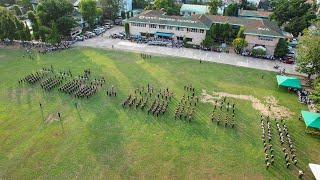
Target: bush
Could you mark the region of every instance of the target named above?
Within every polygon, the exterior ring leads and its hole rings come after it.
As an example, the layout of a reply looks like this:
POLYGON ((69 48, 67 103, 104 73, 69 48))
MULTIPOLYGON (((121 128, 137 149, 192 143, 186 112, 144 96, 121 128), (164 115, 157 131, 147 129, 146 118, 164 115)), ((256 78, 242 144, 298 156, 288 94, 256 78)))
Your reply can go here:
POLYGON ((266 51, 262 49, 253 49, 252 51, 252 55, 255 57, 262 57, 266 55, 266 51))

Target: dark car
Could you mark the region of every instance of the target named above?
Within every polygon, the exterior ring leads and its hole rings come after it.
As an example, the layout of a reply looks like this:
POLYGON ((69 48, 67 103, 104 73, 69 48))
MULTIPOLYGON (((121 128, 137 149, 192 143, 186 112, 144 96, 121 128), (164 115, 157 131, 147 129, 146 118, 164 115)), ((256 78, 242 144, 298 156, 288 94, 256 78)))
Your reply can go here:
POLYGON ((283 58, 282 61, 283 63, 288 64, 294 64, 295 62, 294 58, 289 56, 287 56, 283 58))

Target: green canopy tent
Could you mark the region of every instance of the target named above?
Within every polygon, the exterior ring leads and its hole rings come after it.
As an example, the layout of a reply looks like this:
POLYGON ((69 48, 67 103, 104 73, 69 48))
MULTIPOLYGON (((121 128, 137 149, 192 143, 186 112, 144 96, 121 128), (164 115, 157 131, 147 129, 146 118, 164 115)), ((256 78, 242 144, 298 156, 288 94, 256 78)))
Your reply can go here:
POLYGON ((303 119, 305 123, 307 128, 312 128, 320 130, 320 114, 318 113, 311 112, 305 111, 301 111, 301 114, 303 119))
POLYGON ((278 86, 289 88, 295 89, 298 90, 296 89, 301 89, 301 83, 300 79, 299 79, 295 77, 291 77, 279 75, 277 75, 276 78, 277 78, 278 86))

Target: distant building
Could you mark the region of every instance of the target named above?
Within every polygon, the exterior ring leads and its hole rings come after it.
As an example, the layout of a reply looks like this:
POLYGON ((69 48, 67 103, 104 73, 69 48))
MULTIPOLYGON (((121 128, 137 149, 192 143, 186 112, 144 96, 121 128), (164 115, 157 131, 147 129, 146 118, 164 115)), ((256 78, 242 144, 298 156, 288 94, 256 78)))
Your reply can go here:
POLYGON ((210 12, 209 10, 209 6, 205 5, 186 4, 183 4, 180 9, 180 14, 184 16, 199 15, 206 14, 210 12))
POLYGON ((199 46, 205 38, 207 32, 213 24, 230 24, 234 28, 238 28, 242 26, 245 28, 244 35, 245 33, 245 39, 248 43, 248 49, 251 50, 257 46, 265 47, 267 55, 273 55, 276 46, 280 38, 284 38, 282 31, 276 24, 266 19, 255 19, 235 17, 211 15, 206 14, 204 15, 178 16, 171 16, 165 15, 163 11, 148 10, 125 21, 129 23, 131 35, 135 35, 165 38, 176 40, 181 40, 185 39, 191 43, 199 46))
POLYGON ((258 11, 252 10, 247 10, 239 9, 238 17, 239 15, 239 17, 252 18, 269 19, 269 17, 272 13, 272 12, 261 10, 256 10, 258 11))

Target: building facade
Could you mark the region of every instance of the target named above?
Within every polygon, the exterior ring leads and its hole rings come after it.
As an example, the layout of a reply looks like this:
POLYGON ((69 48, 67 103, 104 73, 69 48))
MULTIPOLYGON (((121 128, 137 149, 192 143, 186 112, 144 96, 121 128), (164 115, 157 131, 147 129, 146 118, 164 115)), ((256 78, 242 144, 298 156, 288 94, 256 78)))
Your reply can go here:
POLYGON ((267 55, 273 55, 276 46, 280 38, 284 38, 282 31, 277 25, 267 19, 257 19, 222 16, 203 14, 205 15, 177 16, 167 16, 161 11, 149 10, 127 20, 126 21, 129 25, 130 32, 132 35, 136 35, 154 37, 171 39, 176 40, 181 40, 185 39, 191 43, 191 44, 200 45, 205 38, 207 32, 213 24, 229 24, 236 28, 244 27, 245 31, 244 30, 245 39, 248 43, 248 50, 252 50, 255 46, 261 46, 265 48, 267 55))

